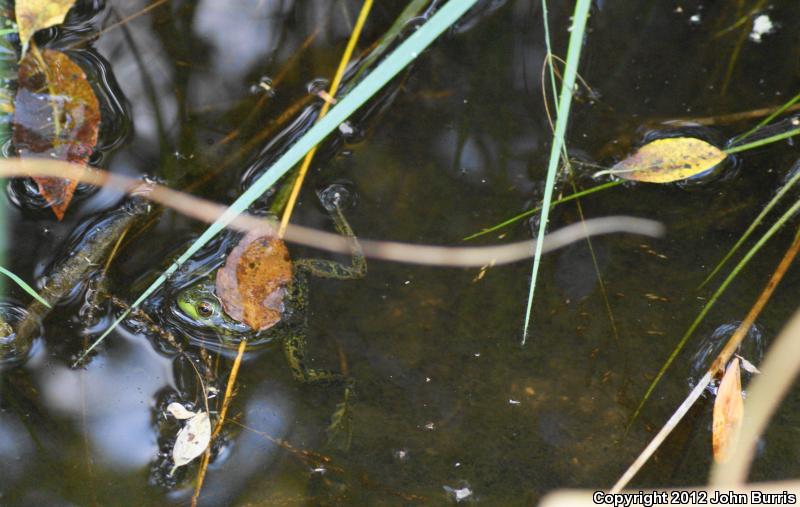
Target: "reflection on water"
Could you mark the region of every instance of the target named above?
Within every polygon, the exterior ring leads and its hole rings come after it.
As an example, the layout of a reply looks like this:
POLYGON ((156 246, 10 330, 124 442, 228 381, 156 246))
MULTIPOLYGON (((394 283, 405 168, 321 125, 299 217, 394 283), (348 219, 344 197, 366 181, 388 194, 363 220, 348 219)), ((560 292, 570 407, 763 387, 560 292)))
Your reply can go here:
MULTIPOLYGON (((66 416, 76 425, 82 426, 90 440, 91 459, 99 464, 123 471, 140 469, 148 465, 158 451, 152 421, 155 395, 162 389, 172 386, 172 361, 155 352, 147 340, 121 332, 115 341, 114 347, 90 362, 85 369, 72 369, 66 364, 49 364, 47 368, 38 371, 37 383, 44 403, 58 416, 66 416)), ((33 367, 46 358, 37 358, 31 361, 33 367)))

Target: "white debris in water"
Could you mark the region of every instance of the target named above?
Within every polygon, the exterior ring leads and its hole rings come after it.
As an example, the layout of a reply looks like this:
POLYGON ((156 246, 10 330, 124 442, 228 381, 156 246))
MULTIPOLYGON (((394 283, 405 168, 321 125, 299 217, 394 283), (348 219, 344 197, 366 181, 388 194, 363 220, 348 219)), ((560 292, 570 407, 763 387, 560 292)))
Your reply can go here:
POLYGON ((187 464, 202 454, 208 446, 210 442, 211 430, 209 416, 206 411, 195 412, 179 432, 173 449, 172 454, 174 465, 169 474, 170 476, 174 474, 175 470, 179 467, 187 464))
POLYGON ((177 419, 182 420, 189 419, 195 416, 197 414, 185 408, 182 404, 175 402, 168 404, 167 410, 171 415, 177 419))
POLYGON ((701 18, 700 14, 693 14, 689 19, 692 24, 699 24, 701 20, 701 18))
POLYGON ((465 487, 457 489, 447 486, 443 486, 443 489, 455 499, 457 503, 462 501, 472 496, 473 492, 469 487, 465 487))
POLYGON ((749 36, 750 40, 757 43, 762 42, 762 36, 771 33, 775 30, 775 26, 767 14, 761 14, 754 19, 753 24, 753 28, 749 36))
POLYGON ((509 404, 514 405, 519 405, 521 402, 519 400, 509 399, 509 404))
POLYGON ((348 122, 344 122, 339 125, 339 130, 342 134, 347 136, 352 135, 356 132, 355 131, 351 124, 348 123, 348 122))

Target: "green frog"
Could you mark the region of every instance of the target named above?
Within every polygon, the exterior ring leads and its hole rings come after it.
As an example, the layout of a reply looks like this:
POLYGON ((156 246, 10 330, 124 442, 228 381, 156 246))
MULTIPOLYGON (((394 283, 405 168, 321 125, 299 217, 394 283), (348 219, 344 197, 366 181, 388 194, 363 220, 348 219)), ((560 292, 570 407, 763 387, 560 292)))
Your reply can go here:
POLYGON ((295 379, 303 383, 337 382, 346 380, 343 375, 332 371, 312 368, 305 362, 307 324, 308 282, 309 276, 342 280, 363 278, 367 272, 366 261, 357 239, 341 211, 341 192, 333 192, 331 196, 319 195, 323 205, 332 218, 337 232, 350 238, 352 261, 350 265, 322 259, 299 259, 292 262, 282 241, 276 238, 262 238, 263 246, 275 254, 270 262, 280 264, 275 271, 288 273, 287 277, 273 284, 273 289, 263 298, 263 302, 273 314, 273 318, 264 321, 256 328, 232 316, 216 293, 216 289, 222 267, 217 268, 180 290, 169 303, 170 320, 190 337, 205 336, 216 340, 216 347, 220 349, 236 348, 242 340, 248 340, 248 348, 253 348, 277 342, 281 343, 291 372, 295 379))

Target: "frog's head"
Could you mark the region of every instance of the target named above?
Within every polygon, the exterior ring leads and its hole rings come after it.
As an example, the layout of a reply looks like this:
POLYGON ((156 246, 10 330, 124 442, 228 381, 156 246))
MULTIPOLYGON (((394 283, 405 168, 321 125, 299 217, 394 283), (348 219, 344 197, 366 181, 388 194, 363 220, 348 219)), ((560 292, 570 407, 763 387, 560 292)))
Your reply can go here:
POLYGON ((178 291, 172 306, 172 314, 187 331, 203 335, 193 337, 208 340, 221 341, 224 346, 235 346, 243 339, 249 339, 256 334, 250 327, 243 323, 236 321, 226 314, 220 301, 215 294, 214 276, 207 276, 178 291))

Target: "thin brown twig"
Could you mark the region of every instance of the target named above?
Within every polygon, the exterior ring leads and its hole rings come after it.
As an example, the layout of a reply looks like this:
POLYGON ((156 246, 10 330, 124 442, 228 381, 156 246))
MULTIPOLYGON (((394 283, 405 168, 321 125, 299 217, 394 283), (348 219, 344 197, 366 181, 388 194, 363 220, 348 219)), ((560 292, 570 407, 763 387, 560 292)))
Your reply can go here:
MULTIPOLYGON (((24 159, 14 158, 0 160, 0 176, 7 177, 38 175, 64 177, 137 195, 171 208, 195 219, 210 223, 222 216, 228 207, 156 184, 144 184, 141 180, 65 162, 46 159, 24 159)), ((535 241, 531 240, 500 245, 476 247, 456 247, 412 244, 398 242, 361 239, 360 243, 366 256, 379 259, 423 265, 451 267, 480 267, 493 262, 497 265, 515 262, 531 257, 535 241)), ((590 235, 625 233, 659 236, 664 233, 663 225, 651 220, 632 217, 617 216, 586 220, 585 225, 572 224, 551 233, 546 238, 543 252, 553 251, 590 235)), ((293 224, 288 228, 285 240, 333 252, 348 253, 351 247, 349 240, 341 235, 293 224)), ((271 235, 276 229, 275 221, 243 213, 232 220, 228 225, 230 229, 246 232, 258 230, 271 235)))
MULTIPOLYGON (((247 344, 247 340, 241 340, 237 352, 228 380, 221 410, 220 411, 218 420, 212 433, 209 442, 212 442, 220 432, 225 420, 238 374, 241 363, 247 344)), ((203 484, 210 458, 211 447, 210 443, 205 452, 201 461, 194 493, 191 500, 191 506, 196 507, 203 484)))
POLYGON ((159 6, 167 2, 169 0, 157 0, 139 11, 127 16, 124 18, 108 26, 86 38, 81 39, 66 48, 68 50, 74 49, 84 42, 88 40, 96 38, 103 34, 119 27, 147 13, 159 6))

